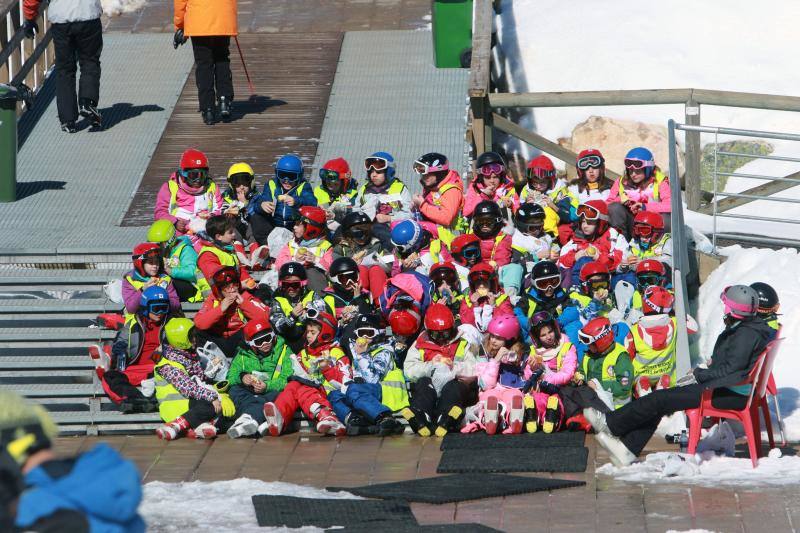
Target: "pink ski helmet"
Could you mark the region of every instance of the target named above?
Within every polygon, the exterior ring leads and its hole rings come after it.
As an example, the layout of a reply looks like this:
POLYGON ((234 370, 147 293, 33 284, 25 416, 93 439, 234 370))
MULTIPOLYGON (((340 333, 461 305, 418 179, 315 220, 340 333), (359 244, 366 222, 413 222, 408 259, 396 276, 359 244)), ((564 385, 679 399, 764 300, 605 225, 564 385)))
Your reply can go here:
POLYGON ((518 321, 515 316, 507 314, 493 317, 487 328, 487 332, 504 339, 507 341, 512 341, 518 338, 520 331, 520 326, 518 321))

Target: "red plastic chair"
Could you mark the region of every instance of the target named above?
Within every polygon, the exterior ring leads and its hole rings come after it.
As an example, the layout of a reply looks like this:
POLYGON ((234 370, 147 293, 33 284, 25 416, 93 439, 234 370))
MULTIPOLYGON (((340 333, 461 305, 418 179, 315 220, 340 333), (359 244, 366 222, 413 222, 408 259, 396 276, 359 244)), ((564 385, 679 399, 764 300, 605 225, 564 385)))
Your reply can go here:
MULTIPOLYGON (((689 422, 689 434, 688 453, 694 454, 700 439, 700 432, 703 418, 710 417, 740 420, 744 427, 751 459, 754 469, 757 465, 758 459, 761 455, 761 437, 759 411, 765 404, 765 398, 768 381, 771 374, 778 348, 783 339, 777 339, 770 342, 758 358, 746 379, 740 385, 748 384, 752 385, 746 406, 741 411, 718 409, 712 406, 712 390, 705 390, 702 397, 700 407, 686 411, 689 422)), ((766 425, 771 427, 768 410, 766 425)))

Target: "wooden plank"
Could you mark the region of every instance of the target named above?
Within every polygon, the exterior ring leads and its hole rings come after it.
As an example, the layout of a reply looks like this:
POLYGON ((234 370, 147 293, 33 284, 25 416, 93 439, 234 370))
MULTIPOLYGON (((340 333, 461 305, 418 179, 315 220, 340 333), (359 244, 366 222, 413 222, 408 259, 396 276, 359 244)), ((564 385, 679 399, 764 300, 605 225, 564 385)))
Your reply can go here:
MULTIPOLYGON (((469 96, 480 98, 485 97, 489 89, 491 69, 491 45, 493 26, 493 18, 494 12, 491 0, 474 0, 474 24, 469 84, 469 96)), ((485 117, 475 117, 480 119, 485 117)))
MULTIPOLYGON (((685 153, 686 167, 683 183, 683 187, 686 192, 687 205, 690 210, 697 210, 700 206, 700 196, 701 168, 700 161, 702 156, 700 132, 685 131, 686 147, 685 153)), ((685 105, 685 116, 686 124, 696 126, 700 126, 700 104, 692 100, 688 100, 685 105)))
POLYGON ((701 104, 749 108, 790 111, 800 111, 800 97, 768 94, 698 89, 693 89, 692 99, 701 104))
MULTIPOLYGON (((770 196, 783 191, 797 186, 796 183, 789 181, 780 181, 776 180, 762 184, 739 193, 743 195, 766 196, 770 196)), ((755 200, 749 198, 727 197, 717 201, 717 212, 724 212, 748 203, 755 200)), ((702 207, 698 210, 700 213, 709 214, 713 214, 713 204, 709 204, 702 207)), ((788 179, 800 179, 800 172, 796 172, 784 177, 788 179)))
POLYGON ((255 169, 257 185, 262 186, 272 175, 272 165, 282 154, 296 153, 310 166, 314 159, 341 46, 342 33, 320 33, 316 34, 246 34, 239 37, 242 50, 258 95, 249 99, 246 79, 234 43, 231 58, 235 88, 234 121, 205 126, 198 111, 197 91, 193 73, 189 76, 164 133, 125 217, 123 225, 146 225, 152 222, 156 195, 160 187, 176 169, 182 152, 189 147, 199 148, 208 155, 211 173, 220 188, 226 185, 225 175, 230 164, 241 161, 247 162, 255 169))
POLYGON ((583 106, 636 105, 669 104, 683 104, 691 98, 692 89, 657 89, 635 90, 589 91, 544 92, 526 93, 495 93, 488 96, 492 108, 509 107, 560 107, 583 106))

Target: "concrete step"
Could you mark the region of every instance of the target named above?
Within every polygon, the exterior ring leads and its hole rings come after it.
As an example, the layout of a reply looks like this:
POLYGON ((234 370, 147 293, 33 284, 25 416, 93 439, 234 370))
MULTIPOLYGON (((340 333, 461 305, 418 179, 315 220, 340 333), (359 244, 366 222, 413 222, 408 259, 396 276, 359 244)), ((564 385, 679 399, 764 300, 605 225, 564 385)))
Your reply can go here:
POLYGON ((40 398, 59 397, 81 397, 85 398, 105 394, 100 385, 90 384, 11 384, 0 384, 0 390, 11 390, 23 396, 32 398, 36 397, 40 398))
POLYGON ((32 328, 12 328, 0 330, 0 348, 6 347, 6 343, 22 343, 27 342, 47 344, 53 342, 75 341, 96 342, 100 339, 103 340, 110 340, 114 338, 116 332, 99 328, 79 327, 65 327, 61 328, 46 328, 42 329, 32 328))
POLYGON ((84 371, 93 371, 94 364, 87 351, 87 355, 77 356, 60 356, 56 355, 48 356, 10 356, 0 357, 0 371, 14 370, 39 369, 49 369, 48 372, 56 370, 60 373, 64 370, 71 369, 84 369, 84 371))

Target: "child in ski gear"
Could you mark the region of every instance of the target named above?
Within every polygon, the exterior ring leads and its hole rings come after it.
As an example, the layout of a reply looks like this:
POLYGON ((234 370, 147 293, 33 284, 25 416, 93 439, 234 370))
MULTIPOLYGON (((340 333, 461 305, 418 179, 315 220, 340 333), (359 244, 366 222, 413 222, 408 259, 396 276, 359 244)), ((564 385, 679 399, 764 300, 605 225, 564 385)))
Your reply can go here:
POLYGON ((306 271, 302 264, 295 262, 287 262, 280 267, 278 275, 278 288, 274 294, 270 307, 270 322, 275 332, 287 342, 294 352, 300 351, 304 342, 303 336, 305 331, 303 319, 307 309, 314 307, 320 310, 324 310, 324 304, 321 300, 319 294, 308 287, 306 271))
POLYGON ((352 361, 353 381, 343 388, 345 402, 352 410, 343 421, 347 424, 348 435, 358 435, 364 433, 376 433, 380 436, 403 432, 404 426, 393 418, 392 414, 408 406, 408 395, 404 376, 401 369, 395 365, 395 350, 393 338, 387 337, 382 325, 380 316, 374 313, 368 313, 359 316, 356 320, 352 334, 346 340, 345 348, 352 361))
POLYGON ((235 218, 224 215, 210 217, 206 225, 206 231, 200 235, 200 239, 195 245, 198 250, 198 266, 206 280, 210 280, 219 269, 227 266, 237 268, 242 288, 251 289, 255 288, 257 283, 251 276, 247 267, 239 261, 234 244, 236 236, 235 229, 235 218))
POLYGON ((671 204, 671 191, 669 178, 655 164, 652 152, 644 147, 638 147, 629 151, 624 160, 625 174, 616 180, 608 197, 610 225, 629 239, 633 233, 634 217, 641 211, 649 211, 659 214, 663 219, 665 229, 669 231, 671 204))
POLYGON ((491 436, 499 431, 503 433, 517 434, 522 432, 524 419, 523 388, 526 382, 523 376, 526 363, 527 351, 519 339, 520 326, 515 317, 511 315, 502 315, 493 318, 488 327, 482 346, 484 358, 476 364, 477 379, 480 390, 478 404, 468 408, 465 419, 466 425, 460 430, 464 433, 473 432, 483 429, 491 436))
POLYGON ((367 181, 359 188, 355 201, 355 206, 367 215, 374 223, 372 230, 374 235, 380 240, 384 250, 391 250, 390 231, 390 222, 408 219, 412 217, 411 209, 412 205, 410 192, 396 174, 396 166, 393 156, 386 152, 376 152, 364 160, 364 167, 367 173, 367 181))
POLYGON ((545 310, 532 315, 530 334, 532 342, 525 375, 528 394, 525 398, 526 416, 526 430, 533 433, 540 425, 546 434, 560 429, 564 420, 564 409, 558 393, 560 388, 573 380, 577 366, 577 349, 569 340, 567 336, 562 334, 557 319, 545 310))
POLYGON ((624 257, 627 253, 627 241, 612 228, 608 227, 608 213, 606 204, 599 200, 592 200, 579 206, 577 212, 578 219, 573 225, 573 235, 569 242, 562 247, 558 263, 560 267, 568 270, 569 284, 576 285, 581 267, 588 261, 599 261, 610 271, 615 271, 624 257))
POLYGON ((362 287, 370 291, 376 302, 386 283, 387 275, 391 269, 391 254, 384 251, 379 239, 373 236, 372 231, 373 222, 366 214, 360 211, 351 211, 344 216, 341 225, 341 236, 339 241, 333 248, 333 258, 348 257, 352 258, 358 265, 362 287))
POLYGON ((430 270, 430 279, 433 290, 432 301, 446 305, 456 316, 460 324, 460 307, 464 297, 456 268, 453 263, 448 261, 434 264, 430 270))
POLYGON ((273 402, 265 402, 263 411, 266 419, 266 432, 273 436, 279 436, 286 428, 286 422, 291 420, 296 410, 300 408, 308 418, 316 423, 316 430, 320 433, 328 435, 342 436, 346 434, 346 428, 332 411, 332 405, 327 396, 332 392, 337 392, 340 397, 336 397, 338 406, 345 418, 351 409, 342 401, 344 395, 341 391, 341 387, 349 385, 352 380, 352 372, 348 358, 335 342, 336 330, 335 318, 327 313, 309 313, 305 328, 306 346, 300 353, 291 355, 293 373, 284 389, 273 402))
POLYGON ((299 215, 294 224, 294 236, 279 253, 274 266, 279 269, 287 262, 298 262, 304 266, 309 277, 309 283, 314 290, 322 290, 325 286, 325 274, 330 266, 333 259, 332 245, 327 238, 326 216, 324 210, 318 207, 303 206, 299 208, 299 215))
POLYGON ((471 217, 477 205, 485 200, 495 203, 506 211, 504 218, 519 207, 519 197, 515 191, 513 181, 507 172, 505 162, 497 152, 485 152, 478 157, 476 164, 476 174, 467 188, 463 212, 463 217, 471 217))
POLYGON ((336 318, 339 328, 346 329, 358 315, 374 311, 371 294, 362 288, 360 282, 360 272, 355 261, 349 257, 340 257, 331 263, 329 272, 330 286, 324 290, 321 294, 326 306, 326 311, 336 318))
POLYGON ((172 282, 172 278, 164 272, 164 263, 159 245, 151 242, 138 244, 133 250, 132 259, 134 268, 123 277, 122 286, 122 294, 125 305, 125 315, 138 313, 143 291, 150 287, 160 287, 167 291, 169 299, 170 312, 177 313, 181 310, 180 300, 172 282))
POLYGON ((280 392, 286 387, 289 378, 292 374, 291 356, 293 352, 286 344, 283 339, 275 334, 268 320, 263 318, 249 321, 244 328, 245 343, 240 345, 228 371, 229 394, 234 403, 239 416, 227 432, 229 437, 234 438, 253 435, 261 428, 263 435, 267 429, 263 408, 266 402, 275 400, 280 392))
POLYGON ((633 384, 634 370, 630 355, 624 346, 615 342, 614 333, 607 318, 599 317, 591 320, 580 330, 579 335, 580 341, 588 347, 587 356, 583 358, 580 374, 576 373, 575 377, 578 383, 584 383, 599 395, 605 390, 611 397, 610 408, 618 409, 631 401, 631 395, 633 384))
POLYGON ((233 246, 240 263, 254 270, 263 270, 265 261, 269 256, 269 250, 267 246, 258 244, 254 239, 250 223, 250 219, 255 209, 254 199, 259 194, 255 185, 255 176, 252 168, 249 164, 242 162, 233 164, 228 170, 227 179, 229 186, 223 194, 223 214, 234 219, 235 240, 233 246))
POLYGON ((212 439, 216 437, 218 430, 223 430, 232 423, 235 412, 234 403, 225 391, 228 386, 224 381, 215 386, 203 368, 195 351, 196 347, 195 329, 191 320, 183 318, 172 318, 164 327, 167 344, 164 348, 161 358, 155 366, 155 395, 159 403, 159 412, 165 424, 156 429, 156 435, 163 440, 175 440, 187 432, 191 438, 212 439))
POLYGON ((512 237, 504 231, 505 221, 500 208, 496 202, 488 201, 483 201, 474 206, 472 221, 472 231, 481 240, 481 255, 484 261, 497 268, 507 265, 511 262, 512 237))
POLYGON ((546 214, 544 230, 553 234, 559 234, 561 243, 565 243, 569 233, 562 230, 558 225, 567 225, 576 219, 576 210, 578 206, 578 201, 568 190, 561 180, 557 180, 555 166, 550 158, 543 154, 530 161, 527 167, 527 183, 523 188, 520 194, 521 203, 535 203, 544 208, 546 214))
POLYGON ((634 218, 633 231, 633 237, 629 244, 630 252, 622 263, 632 269, 639 261, 647 259, 655 259, 672 268, 672 242, 670 233, 664 233, 664 225, 663 218, 657 213, 650 211, 639 211, 634 218))
POLYGON ((259 244, 267 244, 267 238, 274 228, 279 227, 292 230, 299 215, 299 208, 306 206, 317 206, 317 201, 311 186, 304 178, 304 171, 302 162, 299 157, 293 154, 288 154, 281 157, 275 165, 275 177, 266 183, 260 194, 253 199, 254 205, 254 211, 250 221, 254 237, 259 244))
POLYGON ((579 203, 585 203, 591 200, 601 200, 606 202, 614 181, 606 176, 605 165, 605 160, 601 152, 596 149, 584 149, 578 155, 576 161, 576 168, 578 178, 576 182, 568 186, 568 191, 577 199, 579 203))
POLYGON ((574 331, 575 336, 582 325, 577 308, 570 298, 569 294, 561 285, 562 280, 560 270, 554 262, 547 260, 542 260, 535 264, 528 279, 528 288, 522 295, 515 307, 514 311, 521 325, 523 338, 527 342, 530 329, 530 320, 536 312, 545 311, 559 320, 562 330, 566 332, 574 331))
POLYGON ((466 407, 473 405, 478 401, 478 389, 475 371, 479 346, 468 341, 457 327, 452 312, 444 304, 432 304, 426 312, 424 322, 425 329, 410 347, 405 360, 403 370, 408 380, 413 384, 410 407, 403 410, 402 415, 409 423, 413 431, 421 436, 443 436, 452 431, 458 431, 466 407))
POLYGON ((450 169, 447 157, 438 153, 427 153, 416 160, 412 168, 420 177, 420 183, 423 188, 422 194, 417 194, 412 197, 412 202, 422 220, 430 224, 429 231, 441 237, 441 233, 435 233, 437 225, 445 229, 454 229, 459 222, 459 217, 464 203, 463 184, 460 175, 454 170, 450 169))
POLYGON ((147 241, 159 245, 163 262, 163 270, 170 278, 180 301, 201 302, 210 292, 210 287, 197 266, 198 257, 189 235, 177 236, 174 225, 166 219, 154 221, 148 230, 147 241))
POLYGON ((460 313, 462 324, 470 324, 476 327, 483 333, 494 316, 514 314, 513 308, 507 295, 500 286, 497 272, 490 264, 483 262, 473 266, 468 275, 469 291, 461 303, 460 313))
POLYGON ((454 238, 450 245, 450 250, 461 284, 462 291, 468 289, 468 275, 471 268, 482 261, 482 252, 480 239, 473 233, 467 233, 454 238))
POLYGON ((325 210, 329 228, 332 232, 336 230, 346 215, 352 211, 358 190, 356 180, 353 179, 351 170, 346 160, 340 157, 327 161, 319 170, 320 185, 314 188, 314 194, 317 200, 317 205, 325 210))
POLYGON ((758 316, 768 324, 772 328, 776 331, 780 329, 781 325, 778 320, 778 313, 780 309, 780 302, 777 293, 773 287, 768 284, 761 282, 755 282, 749 286, 757 291, 759 299, 758 310, 758 316))
POLYGON ((180 161, 180 169, 172 174, 167 182, 162 185, 157 196, 154 213, 154 220, 166 219, 173 223, 179 236, 188 233, 190 224, 199 225, 213 215, 221 214, 223 202, 220 191, 209 175, 208 159, 204 153, 195 149, 187 149, 182 155, 180 161))
POLYGON ((208 341, 214 342, 230 359, 235 355, 239 344, 244 341, 242 329, 246 321, 256 319, 268 317, 269 309, 263 302, 248 292, 241 292, 239 288, 240 284, 237 270, 231 266, 225 266, 218 270, 211 279, 212 294, 206 299, 194 318, 194 322, 197 328, 198 345, 203 345, 208 341))
POLYGON ((536 262, 543 260, 557 261, 560 254, 560 247, 552 235, 544 231, 545 211, 539 204, 531 203, 523 203, 515 214, 514 219, 515 228, 511 242, 511 262, 525 265, 525 272, 529 273, 536 262))
POLYGON ((152 379, 154 366, 160 357, 162 328, 170 311, 169 297, 166 290, 156 285, 144 289, 137 312, 127 316, 124 324, 117 333, 112 346, 110 360, 102 375, 102 385, 111 400, 119 405, 119 410, 125 413, 136 412, 150 412, 155 410, 155 401, 152 397, 152 379))
POLYGON ((390 276, 403 272, 415 270, 420 273, 427 276, 430 268, 433 264, 442 260, 447 260, 451 259, 449 251, 440 239, 434 238, 433 234, 416 221, 412 220, 403 220, 393 226, 391 232, 391 242, 394 255, 390 276))
POLYGON ((673 309, 674 297, 668 290, 656 285, 646 287, 642 296, 642 308, 643 316, 631 328, 635 354, 632 360, 634 372, 635 393, 637 397, 642 397, 654 389, 668 388, 676 384, 676 354, 677 326, 675 317, 669 316, 673 309))
POLYGON ((10 391, 2 391, 0 395, 0 452, 10 467, 18 467, 23 476, 20 489, 25 489, 15 503, 15 527, 10 525, 2 531, 121 531, 133 533, 143 533, 146 527, 137 510, 142 496, 141 479, 135 464, 106 444, 98 444, 91 449, 74 456, 58 457, 52 446, 59 430, 44 407, 27 403, 23 398, 10 391))

